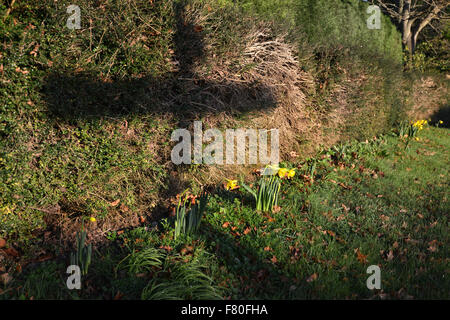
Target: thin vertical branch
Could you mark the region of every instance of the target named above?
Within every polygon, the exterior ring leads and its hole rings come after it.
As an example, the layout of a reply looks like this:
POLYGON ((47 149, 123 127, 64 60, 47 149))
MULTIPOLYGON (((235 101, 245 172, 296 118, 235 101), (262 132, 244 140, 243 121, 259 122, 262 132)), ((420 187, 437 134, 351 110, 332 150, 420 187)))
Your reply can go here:
POLYGON ((12 10, 15 2, 17 0, 12 0, 10 5, 5 14, 4 19, 4 20, 8 17, 12 10))

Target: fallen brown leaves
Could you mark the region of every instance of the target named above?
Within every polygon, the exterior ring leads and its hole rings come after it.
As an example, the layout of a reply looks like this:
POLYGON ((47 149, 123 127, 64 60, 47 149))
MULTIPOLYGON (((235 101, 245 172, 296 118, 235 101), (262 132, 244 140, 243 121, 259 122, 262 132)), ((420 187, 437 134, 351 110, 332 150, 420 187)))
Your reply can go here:
POLYGON ((433 252, 437 252, 438 251, 438 247, 440 243, 436 240, 433 240, 428 243, 429 246, 427 250, 433 253, 433 252))
POLYGON ((317 273, 313 273, 313 274, 305 280, 309 283, 314 281, 317 280, 318 276, 318 275, 317 273))
POLYGON ((6 285, 13 279, 12 276, 9 275, 9 273, 5 273, 0 275, 0 282, 4 285, 6 285))
POLYGON ((340 186, 345 189, 350 190, 354 187, 351 186, 348 186, 340 182, 336 182, 335 180, 329 179, 327 180, 339 186, 340 186))
POLYGON ((24 75, 29 73, 29 71, 28 71, 24 69, 25 70, 20 69, 20 67, 17 67, 15 70, 16 72, 24 74, 24 75))
POLYGON ((394 257, 393 252, 391 249, 387 255, 387 261, 391 261, 394 257))
POLYGON ((114 207, 118 205, 120 201, 120 199, 118 199, 110 203, 111 206, 114 207))
POLYGON ((8 248, 4 249, 1 250, 4 252, 4 253, 10 256, 14 257, 18 257, 20 256, 19 252, 15 249, 11 247, 8 248))
POLYGON ((190 245, 187 246, 181 249, 180 253, 183 255, 192 255, 194 251, 194 247, 190 245))
POLYGON ((357 260, 362 264, 366 264, 367 262, 367 256, 369 255, 365 255, 358 249, 360 248, 355 248, 354 251, 355 252, 357 256, 357 260))

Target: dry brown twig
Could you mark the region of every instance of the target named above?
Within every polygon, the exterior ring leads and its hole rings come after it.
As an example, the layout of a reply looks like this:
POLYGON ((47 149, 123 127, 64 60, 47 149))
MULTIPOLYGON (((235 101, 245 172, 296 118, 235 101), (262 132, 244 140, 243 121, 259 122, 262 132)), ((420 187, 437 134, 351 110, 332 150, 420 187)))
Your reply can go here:
POLYGON ((12 10, 16 0, 12 0, 10 5, 7 10, 3 19, 5 20, 8 17, 12 10))

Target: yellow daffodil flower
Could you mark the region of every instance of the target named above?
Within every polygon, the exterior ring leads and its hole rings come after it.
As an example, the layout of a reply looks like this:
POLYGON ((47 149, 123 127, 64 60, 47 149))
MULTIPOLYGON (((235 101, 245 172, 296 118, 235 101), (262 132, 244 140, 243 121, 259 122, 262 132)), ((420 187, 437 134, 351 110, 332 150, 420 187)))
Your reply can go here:
POLYGON ((233 190, 239 188, 238 183, 237 185, 237 180, 232 180, 226 179, 227 181, 227 183, 225 187, 226 190, 233 190))
POLYGON ((281 178, 285 177, 288 172, 288 169, 284 168, 280 168, 278 171, 278 176, 281 178))
POLYGON ((422 130, 424 125, 428 124, 428 121, 426 120, 419 120, 413 123, 414 128, 415 127, 418 128, 419 131, 422 130))
POLYGON ((290 169, 287 174, 288 178, 290 178, 294 177, 296 172, 295 173, 295 169, 290 169))

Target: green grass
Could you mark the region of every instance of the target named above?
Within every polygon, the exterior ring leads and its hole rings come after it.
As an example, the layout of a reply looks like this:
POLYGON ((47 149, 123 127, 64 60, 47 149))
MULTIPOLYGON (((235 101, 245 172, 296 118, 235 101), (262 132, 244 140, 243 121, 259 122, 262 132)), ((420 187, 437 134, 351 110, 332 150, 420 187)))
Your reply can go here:
POLYGON ((230 297, 234 299, 355 299, 370 298, 407 299, 448 299, 448 265, 449 161, 450 131, 442 128, 427 127, 418 134, 419 141, 413 140, 408 144, 393 133, 367 142, 356 142, 323 151, 317 155, 313 179, 307 175, 308 164, 298 164, 298 172, 292 180, 283 180, 278 210, 273 213, 256 212, 254 200, 245 190, 229 192, 219 187, 211 196, 199 232, 174 239, 173 221, 164 220, 156 227, 141 227, 120 234, 111 232, 108 245, 93 254, 92 264, 79 292, 71 292, 64 288, 64 262, 47 262, 17 275, 0 297, 5 298, 58 298, 185 299, 230 297), (366 286, 366 268, 371 265, 381 266, 382 290, 370 291, 366 286))
POLYGON ((394 137, 389 137, 376 148, 374 154, 364 152, 356 159, 351 159, 329 165, 327 160, 318 167, 314 184, 310 185, 298 179, 284 187, 285 198, 280 201, 281 210, 270 217, 257 214, 241 201, 229 201, 218 197, 213 218, 208 220, 213 227, 212 238, 221 233, 222 240, 216 241, 223 249, 217 253, 229 267, 229 272, 236 276, 234 285, 241 289, 236 298, 367 298, 375 294, 366 288, 366 268, 373 264, 381 266, 383 291, 393 297, 401 290, 416 298, 448 298, 447 262, 448 224, 449 201, 448 160, 449 132, 430 128, 423 135, 422 140, 411 142, 409 150, 404 151, 404 144, 394 137), (269 275, 263 284, 253 281, 261 270, 266 270, 269 275), (228 222, 242 235, 235 237, 229 228, 222 228, 223 222, 228 222), (354 250, 358 250, 368 260, 360 262, 354 250), (314 273, 318 276, 315 281, 307 282, 314 273), (248 227, 252 231, 245 236, 241 233, 248 227), (237 257, 243 265, 233 262, 237 257), (264 247, 270 247, 270 251, 264 251, 264 247), (276 256, 276 263, 270 261, 276 256), (250 286, 246 291, 244 284, 250 286))
MULTIPOLYGON (((367 144, 354 143, 326 151, 306 163, 284 165, 300 167, 294 180, 284 182, 274 214, 256 212, 254 198, 244 191, 227 192, 218 187, 212 194, 198 233, 175 237, 172 218, 132 229, 139 217, 167 213, 167 199, 181 188, 179 178, 187 171, 196 175, 202 166, 174 169, 168 158, 170 132, 205 115, 189 101, 192 92, 199 93, 211 86, 228 87, 228 82, 208 82, 212 61, 228 72, 243 72, 256 66, 239 64, 246 35, 258 25, 268 26, 271 39, 288 32, 290 44, 299 48, 300 67, 311 74, 316 89, 308 93, 307 106, 321 121, 325 132, 339 134, 327 126, 327 113, 340 105, 332 90, 343 87, 351 114, 340 129, 346 138, 371 137, 389 129, 402 118, 409 96, 399 59, 400 41, 392 25, 383 17, 383 29, 375 36, 364 28, 365 4, 355 1, 300 1, 293 8, 294 1, 252 0, 233 1, 189 0, 78 1, 82 11, 82 30, 67 30, 65 9, 72 1, 17 1, 10 15, 3 19, 7 7, 0 4, 0 238, 20 251, 16 260, 0 256, 0 273, 13 277, 7 285, 0 282, 0 299, 159 298, 182 299, 221 298, 367 298, 375 294, 365 288, 366 269, 369 264, 380 264, 384 291, 391 297, 448 298, 446 290, 448 187, 448 130, 430 128, 421 133, 422 141, 412 141, 408 148, 397 138, 391 135, 367 144), (83 291, 68 291, 64 285, 71 244, 59 245, 84 221, 95 216, 99 233, 109 229, 108 241, 95 248, 88 274, 83 279, 83 291), (194 92, 178 76, 188 74, 197 63, 204 70, 194 92), (49 253, 56 257, 46 262, 38 262, 49 253), (313 173, 314 182, 303 176, 313 173)), ((239 122, 235 126, 252 121, 248 114, 231 106, 227 115, 239 122)), ((227 89, 253 95, 250 89, 231 84, 227 89)), ((260 100, 249 100, 250 108, 260 108, 260 100)))
MULTIPOLYGON (((114 223, 117 215, 145 215, 159 205, 171 182, 168 137, 172 131, 204 116, 197 106, 205 103, 202 91, 218 84, 208 81, 212 61, 232 73, 243 72, 254 65, 242 65, 239 59, 248 32, 261 25, 270 26, 267 31, 272 39, 288 31, 290 44, 299 48, 301 68, 311 73, 316 87, 327 87, 310 95, 306 104, 314 118, 322 118, 323 128, 327 131, 327 112, 339 107, 332 93, 336 85, 344 85, 349 107, 354 115, 336 133, 359 138, 374 135, 386 130, 403 115, 408 94, 397 94, 404 79, 400 66, 393 67, 382 59, 395 60, 400 43, 387 20, 383 19, 383 29, 369 42, 373 34, 364 29, 365 5, 355 0, 344 4, 336 0, 322 8, 323 1, 302 1, 294 8, 293 1, 253 0, 231 1, 175 0, 150 2, 146 0, 93 2, 85 0, 77 2, 81 9, 82 23, 80 30, 70 30, 64 26, 68 17, 65 10, 71 1, 16 1, 10 14, 0 21, 0 101, 0 237, 6 237, 23 245, 54 224, 60 213, 67 215, 67 221, 94 216, 99 220, 114 223), (330 28, 341 35, 348 19, 345 13, 348 8, 353 17, 349 42, 339 39, 348 50, 321 47, 317 39, 330 28), (175 71, 178 62, 183 77, 197 63, 204 71, 194 93, 199 93, 197 104, 190 104, 191 92, 184 81, 178 81, 180 74, 175 71), (361 41, 377 47, 369 58, 352 49, 361 41), (304 14, 311 5, 320 17, 325 10, 329 17, 335 10, 336 16, 328 22, 304 14), (364 83, 352 85, 363 74, 369 79, 364 83), (109 205, 119 199, 124 211, 109 205), (325 31, 317 27, 317 22, 324 21, 325 31), (195 32, 197 22, 204 31, 195 32), (373 114, 380 115, 380 120, 374 120, 373 114), (201 52, 191 49, 198 46, 201 52)), ((244 96, 254 96, 253 89, 226 82, 219 84, 228 88, 222 96, 205 101, 214 103, 223 98, 230 117, 243 125, 253 121, 245 111, 233 109, 236 101, 227 100, 228 92, 240 91, 244 96)), ((263 100, 249 100, 249 109, 260 108, 263 100)), ((0 5, 0 16, 6 16, 7 7, 0 5)), ((312 138, 304 144, 313 144, 312 138)))

